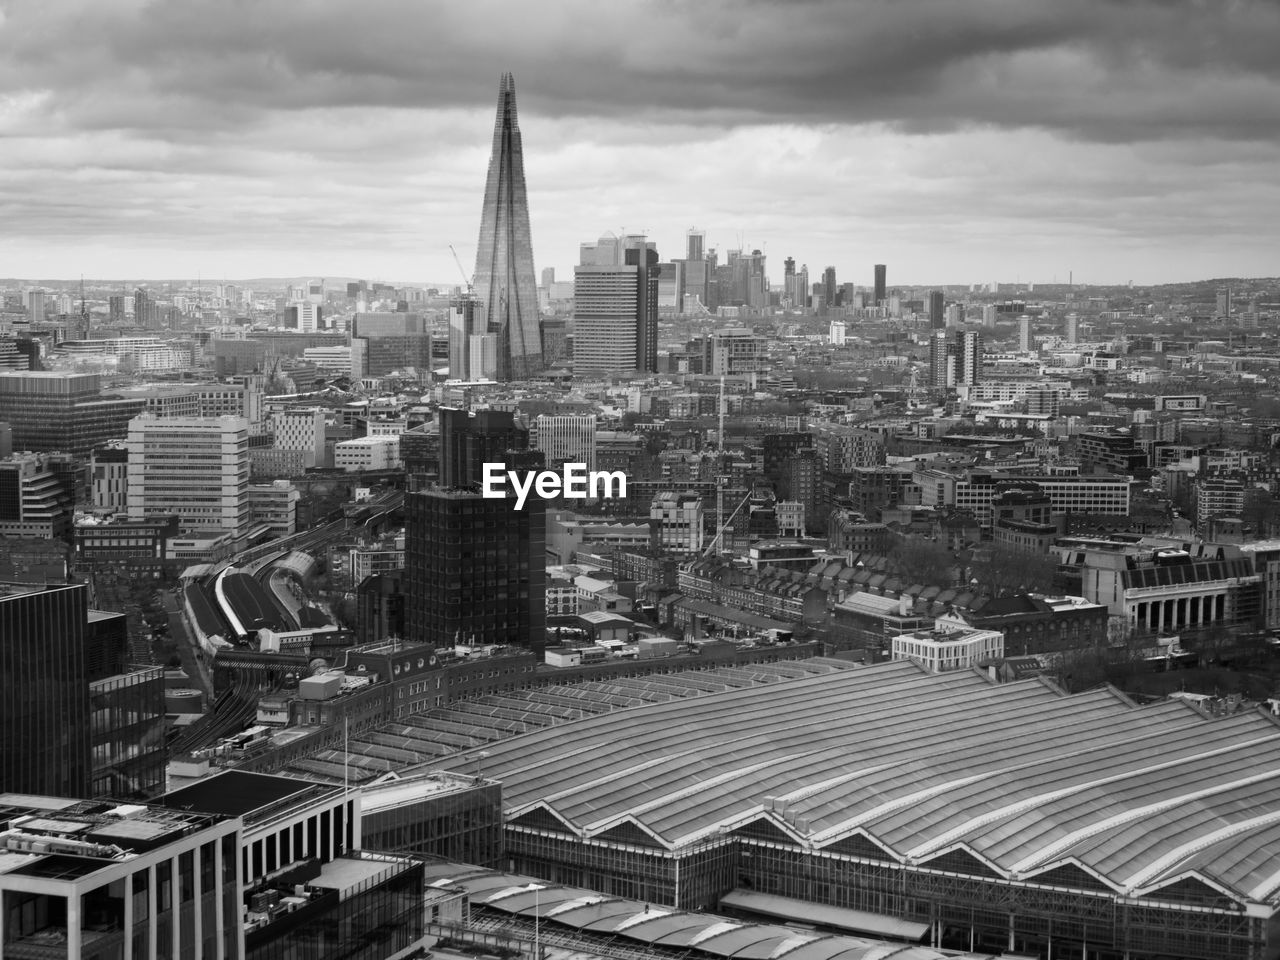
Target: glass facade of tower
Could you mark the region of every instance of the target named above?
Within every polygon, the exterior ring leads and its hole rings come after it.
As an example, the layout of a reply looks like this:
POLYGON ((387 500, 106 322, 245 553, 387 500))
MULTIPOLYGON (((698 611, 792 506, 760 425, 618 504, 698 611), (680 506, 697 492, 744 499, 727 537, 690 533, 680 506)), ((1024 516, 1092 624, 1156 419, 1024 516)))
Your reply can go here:
POLYGON ((124 799, 152 798, 164 791, 167 758, 165 746, 165 691, 164 670, 158 666, 97 680, 90 687, 92 795, 124 799))
POLYGON ((87 590, 82 584, 0 598, 0 731, 0 792, 70 797, 90 795, 90 730, 86 646, 87 590))
POLYGON ((491 157, 488 170, 476 261, 474 291, 477 301, 475 327, 497 338, 497 379, 524 379, 542 370, 543 362, 536 278, 533 261, 521 138, 517 116, 514 80, 509 73, 501 78, 491 157))

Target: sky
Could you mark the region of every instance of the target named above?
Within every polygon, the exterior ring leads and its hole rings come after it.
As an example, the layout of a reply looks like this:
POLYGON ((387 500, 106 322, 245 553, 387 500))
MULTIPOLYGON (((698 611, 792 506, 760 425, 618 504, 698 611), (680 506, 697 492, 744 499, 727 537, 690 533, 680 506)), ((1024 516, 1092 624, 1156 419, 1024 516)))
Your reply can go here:
POLYGON ((840 281, 871 284, 873 262, 887 263, 891 285, 987 282, 1158 283, 1217 277, 1280 276, 1280 3, 1264 0, 552 0, 361 0, 0 0, 0 276, 33 278, 350 277, 403 282, 462 282, 448 245, 472 274, 499 76, 509 70, 516 78, 536 267, 570 280, 580 243, 610 232, 646 232, 664 258, 682 256, 688 228, 705 230, 709 247, 763 249, 775 284, 789 255, 815 275, 832 263, 840 281))

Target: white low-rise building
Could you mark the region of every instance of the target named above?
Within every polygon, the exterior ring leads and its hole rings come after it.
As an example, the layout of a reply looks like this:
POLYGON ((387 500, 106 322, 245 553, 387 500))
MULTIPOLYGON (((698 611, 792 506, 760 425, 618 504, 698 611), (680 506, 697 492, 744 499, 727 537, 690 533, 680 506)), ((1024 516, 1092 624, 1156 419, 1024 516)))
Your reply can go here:
POLYGON ((337 443, 334 447, 334 464, 336 468, 350 472, 374 470, 388 470, 401 467, 399 436, 377 436, 357 438, 337 443))
POLYGON ((989 661, 1004 658, 1004 637, 1001 632, 992 630, 955 629, 937 628, 906 633, 892 638, 892 660, 912 659, 934 673, 968 669, 989 661))

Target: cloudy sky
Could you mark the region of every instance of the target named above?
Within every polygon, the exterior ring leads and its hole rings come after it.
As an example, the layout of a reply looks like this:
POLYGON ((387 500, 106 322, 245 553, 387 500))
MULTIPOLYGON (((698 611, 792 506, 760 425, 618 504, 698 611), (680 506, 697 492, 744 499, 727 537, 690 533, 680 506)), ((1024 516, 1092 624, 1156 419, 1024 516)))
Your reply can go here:
POLYGON ((789 254, 816 272, 833 263, 841 279, 870 284, 872 262, 887 262, 891 284, 1003 280, 1152 283, 1194 278, 1280 275, 1280 4, 1270 0, 679 0, 500 2, 494 0, 0 0, 0 277, 354 276, 405 281, 457 281, 448 243, 472 270, 499 75, 510 69, 517 81, 536 263, 569 278, 579 242, 609 231, 647 232, 665 257, 680 255, 688 227, 705 228, 710 246, 764 248, 775 283, 789 254))

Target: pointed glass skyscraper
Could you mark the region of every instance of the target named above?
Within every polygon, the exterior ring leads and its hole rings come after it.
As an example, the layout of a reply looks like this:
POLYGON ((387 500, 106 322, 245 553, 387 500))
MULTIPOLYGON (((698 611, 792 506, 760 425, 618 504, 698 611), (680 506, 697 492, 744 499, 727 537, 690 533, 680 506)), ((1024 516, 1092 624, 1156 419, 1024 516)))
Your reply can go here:
POLYGON ((474 292, 478 300, 473 329, 496 337, 497 377, 504 380, 527 378, 543 369, 543 361, 536 281, 532 252, 521 139, 517 118, 514 78, 510 73, 502 75, 477 251, 474 292))

